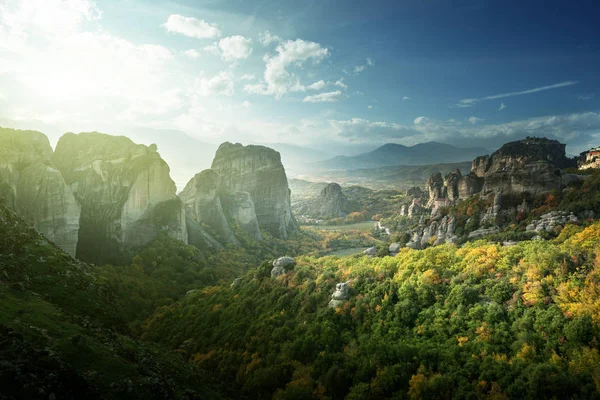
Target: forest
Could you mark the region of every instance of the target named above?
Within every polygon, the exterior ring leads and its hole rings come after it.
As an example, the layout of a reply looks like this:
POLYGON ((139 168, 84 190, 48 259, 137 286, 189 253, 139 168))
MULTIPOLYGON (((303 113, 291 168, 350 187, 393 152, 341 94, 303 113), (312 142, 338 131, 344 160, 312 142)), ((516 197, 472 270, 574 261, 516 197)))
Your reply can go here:
POLYGON ((470 243, 461 248, 446 244, 420 251, 404 249, 395 257, 297 257, 295 269, 282 276, 271 279, 269 262, 252 269, 235 285, 209 286, 189 294, 179 302, 158 308, 143 327, 142 339, 161 343, 172 348, 202 370, 215 372, 220 380, 229 382, 247 398, 303 399, 312 397, 338 399, 386 398, 409 399, 597 398, 600 385, 599 323, 600 319, 600 259, 597 255, 600 236, 600 222, 585 226, 568 225, 553 241, 529 241, 506 247, 485 241, 470 243), (350 298, 341 305, 332 309, 327 306, 337 282, 349 282, 350 298))

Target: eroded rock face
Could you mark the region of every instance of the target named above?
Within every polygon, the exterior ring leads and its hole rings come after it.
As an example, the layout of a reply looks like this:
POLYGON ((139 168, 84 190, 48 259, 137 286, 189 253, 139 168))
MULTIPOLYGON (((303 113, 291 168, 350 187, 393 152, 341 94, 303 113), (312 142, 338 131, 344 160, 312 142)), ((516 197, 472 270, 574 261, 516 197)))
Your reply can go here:
POLYGON ((290 200, 290 193, 286 174, 279 153, 272 149, 262 146, 245 146, 228 142, 222 144, 217 151, 211 168, 222 177, 222 186, 233 192, 248 192, 254 202, 256 215, 261 230, 281 239, 287 239, 292 233, 298 229, 298 224, 292 214, 290 200))
POLYGON ((67 184, 52 162, 52 149, 46 136, 40 132, 30 131, 23 131, 0 128, 0 196, 5 198, 8 205, 20 214, 23 218, 29 222, 41 233, 71 255, 75 257, 78 240, 80 208, 67 184))
POLYGON ((137 145, 127 138, 93 132, 76 134, 70 133, 66 134, 59 140, 53 158, 55 164, 69 186, 81 208, 79 243, 77 247, 77 256, 83 260, 94 262, 117 262, 132 249, 150 242, 162 231, 178 240, 187 241, 187 232, 183 208, 176 194, 175 184, 170 177, 168 166, 156 151, 156 146, 137 145))
POLYGON ((318 203, 319 208, 318 215, 323 218, 335 218, 345 216, 346 214, 344 210, 346 209, 347 199, 339 184, 335 183, 330 183, 321 191, 318 203))
POLYGON ((200 248, 223 247, 220 245, 229 244, 241 246, 240 239, 236 236, 243 232, 236 231, 237 226, 244 231, 253 239, 259 241, 263 239, 258 224, 253 200, 248 192, 232 192, 222 185, 222 177, 213 170, 206 170, 193 177, 179 196, 184 204, 188 223, 188 233, 190 237, 190 243, 200 248), (205 230, 203 225, 209 227, 210 233, 205 230))
POLYGON ((543 231, 554 232, 557 227, 562 226, 568 223, 576 223, 580 220, 575 214, 562 211, 553 211, 540 216, 540 218, 533 221, 526 227, 526 231, 530 231, 541 232, 543 231))
POLYGON ((570 181, 570 176, 563 177, 558 169, 574 166, 574 161, 567 158, 565 151, 566 145, 554 140, 542 138, 529 138, 523 140, 507 143, 494 153, 486 160, 480 160, 476 159, 473 163, 472 170, 475 174, 484 178, 485 182, 482 189, 483 194, 501 191, 507 193, 529 193, 536 195, 565 187, 570 181))

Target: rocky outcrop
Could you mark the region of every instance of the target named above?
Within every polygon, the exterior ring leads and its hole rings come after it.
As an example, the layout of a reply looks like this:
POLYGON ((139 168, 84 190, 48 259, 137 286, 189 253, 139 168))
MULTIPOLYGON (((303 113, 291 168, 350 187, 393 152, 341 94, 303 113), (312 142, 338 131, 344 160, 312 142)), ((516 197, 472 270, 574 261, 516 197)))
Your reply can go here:
POLYGON ((374 246, 363 251, 363 254, 368 256, 371 257, 375 257, 377 254, 377 248, 378 247, 374 246))
POLYGON ((217 151, 211 168, 221 176, 221 186, 233 192, 248 192, 254 203, 257 220, 261 231, 281 239, 286 239, 298 229, 298 224, 292 214, 290 200, 290 191, 288 186, 287 177, 279 153, 272 149, 262 146, 245 146, 228 142, 222 144, 217 151))
POLYGON ((34 226, 36 230, 55 243, 69 254, 75 257, 79 234, 79 228, 80 208, 67 184, 60 173, 52 162, 52 149, 46 136, 40 132, 30 131, 23 131, 0 128, 0 196, 6 199, 8 205, 20 214, 23 218, 34 226))
POLYGON ((484 195, 494 195, 500 193, 511 193, 515 194, 528 193, 534 196, 538 194, 562 189, 581 181, 586 178, 575 175, 561 173, 560 169, 574 165, 574 161, 565 156, 565 145, 557 141, 543 138, 528 138, 523 140, 508 143, 492 154, 475 158, 472 163, 471 173, 463 176, 459 170, 450 173, 444 178, 438 173, 431 175, 426 185, 429 196, 427 207, 432 209, 434 216, 441 207, 453 205, 458 201, 480 193, 484 195))
POLYGON ((342 283, 337 283, 336 288, 334 292, 331 297, 331 299, 328 305, 329 308, 336 308, 340 306, 345 303, 345 301, 349 299, 349 290, 347 281, 342 283))
POLYGON ((500 230, 501 229, 497 226, 492 226, 487 228, 483 227, 480 228, 469 233, 468 238, 470 240, 481 238, 490 235, 497 234, 500 230))
POLYGON ((526 231, 533 232, 541 232, 545 231, 550 232, 554 232, 557 227, 562 226, 568 223, 576 223, 580 220, 577 216, 572 213, 561 211, 553 211, 543 215, 540 218, 533 221, 526 227, 526 231))
POLYGON ((188 233, 190 237, 190 243, 200 248, 214 247, 219 248, 224 244, 241 245, 240 239, 236 236, 242 233, 235 231, 238 227, 249 235, 252 239, 260 241, 262 239, 255 211, 255 205, 248 192, 237 192, 233 193, 222 185, 222 177, 213 170, 206 170, 193 177, 179 196, 184 205, 188 224, 188 233), (204 227, 210 231, 208 233, 204 227))
POLYGON ((554 140, 543 138, 529 138, 508 143, 488 157, 481 157, 474 160, 472 166, 472 172, 476 175, 485 179, 482 189, 483 194, 501 191, 505 193, 529 193, 533 195, 549 192, 553 190, 559 190, 579 179, 571 175, 563 176, 560 169, 576 165, 574 161, 566 157, 565 149, 566 145, 554 140))
POLYGON ((423 249, 431 245, 438 245, 446 243, 456 243, 458 239, 454 232, 455 232, 455 219, 452 217, 445 216, 438 220, 433 220, 430 224, 426 226, 422 224, 410 231, 411 237, 410 241, 406 245, 406 247, 414 249, 423 249))
POLYGON ((428 209, 434 205, 435 200, 442 198, 446 198, 446 189, 444 185, 444 180, 440 172, 437 172, 429 177, 426 183, 426 189, 429 199, 427 205, 428 209))
POLYGON ((163 232, 178 240, 187 241, 187 233, 184 210, 176 194, 175 184, 170 177, 168 166, 157 152, 156 146, 137 145, 127 138, 93 132, 76 134, 70 133, 64 135, 58 142, 53 160, 81 207, 79 242, 77 246, 77 256, 83 260, 95 262, 118 262, 136 247, 146 244, 163 232))
POLYGON ((331 183, 323 188, 317 201, 318 207, 318 216, 327 219, 346 216, 345 212, 347 204, 347 199, 339 184, 335 183, 331 183))
POLYGON ((401 248, 402 247, 400 243, 394 242, 395 243, 391 243, 388 248, 388 251, 391 256, 395 256, 396 255, 400 252, 401 248))
POLYGON ((273 262, 273 267, 271 271, 271 277, 275 278, 286 273, 294 268, 295 264, 295 260, 290 257, 281 257, 273 262))

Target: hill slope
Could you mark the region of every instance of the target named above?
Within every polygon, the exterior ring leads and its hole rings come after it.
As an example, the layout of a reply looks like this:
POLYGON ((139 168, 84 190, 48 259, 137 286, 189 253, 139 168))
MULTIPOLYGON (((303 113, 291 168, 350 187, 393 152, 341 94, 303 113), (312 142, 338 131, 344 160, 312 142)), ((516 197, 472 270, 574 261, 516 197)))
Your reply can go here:
POLYGON ((138 342, 126 334, 125 321, 121 320, 119 303, 109 283, 98 275, 96 268, 75 260, 30 228, 0 201, 0 308, 0 398, 56 399, 69 398, 113 398, 142 399, 189 398, 221 398, 218 394, 211 390, 194 368, 182 362, 180 356, 152 344, 138 342))

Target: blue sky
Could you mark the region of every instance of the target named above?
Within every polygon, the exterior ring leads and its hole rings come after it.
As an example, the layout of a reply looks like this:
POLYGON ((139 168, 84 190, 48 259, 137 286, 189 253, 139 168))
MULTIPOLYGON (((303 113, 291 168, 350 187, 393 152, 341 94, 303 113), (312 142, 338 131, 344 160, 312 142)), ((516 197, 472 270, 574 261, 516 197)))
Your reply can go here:
POLYGON ((0 0, 0 117, 1 124, 57 131, 100 130, 122 132, 129 126, 180 130, 205 141, 284 142, 345 152, 371 148, 389 142, 412 144, 433 140, 464 146, 498 147, 504 142, 528 135, 555 137, 569 144, 570 154, 600 143, 600 41, 599 6, 590 1, 567 2, 539 1, 267 1, 229 0, 160 2, 137 0, 0 0))

